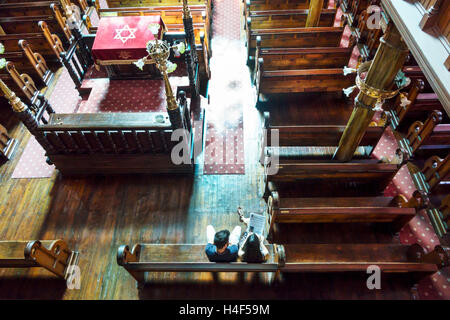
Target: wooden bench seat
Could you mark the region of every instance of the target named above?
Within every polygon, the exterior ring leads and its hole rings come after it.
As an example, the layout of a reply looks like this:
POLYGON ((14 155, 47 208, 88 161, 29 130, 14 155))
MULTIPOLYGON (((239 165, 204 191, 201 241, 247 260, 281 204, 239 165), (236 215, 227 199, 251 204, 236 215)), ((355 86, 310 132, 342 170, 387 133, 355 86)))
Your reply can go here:
POLYGON ((34 33, 39 33, 42 31, 38 25, 38 21, 45 21, 48 25, 50 29, 56 32, 60 30, 60 26, 56 20, 53 15, 40 15, 38 16, 31 16, 9 17, 0 17, 0 24, 2 28, 6 34, 34 33))
POLYGON ((261 48, 260 41, 257 40, 257 46, 255 58, 257 60, 255 75, 259 64, 263 65, 265 71, 284 70, 293 70, 338 68, 342 68, 348 64, 352 54, 353 48, 341 48, 337 47, 321 48, 261 48))
MULTIPOLYGON (((167 6, 182 5, 184 1, 180 0, 138 0, 140 1, 132 0, 106 0, 109 8, 120 7, 138 7, 161 6, 167 6)), ((201 5, 206 3, 209 6, 211 6, 211 0, 189 0, 189 5, 201 5)))
MULTIPOLYGON (((248 30, 255 29, 285 28, 294 28, 305 27, 309 10, 265 10, 263 11, 250 11, 249 16, 247 17, 245 26, 248 30)), ((318 27, 333 27, 336 14, 336 9, 324 9, 321 13, 318 27)))
POLYGON ((50 7, 51 4, 57 4, 58 6, 59 1, 35 1, 31 2, 0 3, 0 17, 27 16, 40 16, 51 15, 54 13, 50 7))
POLYGON ((44 56, 53 54, 53 52, 47 41, 41 31, 38 33, 8 34, 0 35, 0 41, 5 47, 5 52, 18 52, 23 51, 19 44, 19 40, 25 40, 31 45, 33 49, 39 53, 44 56))
POLYGON ((257 43, 257 39, 259 36, 261 40, 260 47, 263 48, 300 48, 323 47, 339 47, 344 29, 343 27, 316 27, 312 28, 284 28, 262 29, 252 29, 249 35, 247 43, 247 50, 248 64, 254 57, 257 43))
POLYGON ((117 257, 118 265, 123 266, 136 280, 139 287, 142 287, 149 277, 148 273, 155 272, 186 272, 199 273, 236 272, 240 273, 247 272, 266 272, 273 273, 278 271, 278 265, 277 257, 274 245, 267 245, 270 255, 268 262, 259 264, 255 263, 251 264, 239 262, 227 263, 221 263, 209 262, 205 253, 205 244, 136 244, 130 252, 129 247, 124 245, 119 247, 117 257))
POLYGON ((354 85, 355 81, 355 74, 344 75, 342 68, 315 69, 293 70, 278 70, 266 71, 260 59, 258 62, 258 69, 255 78, 255 83, 258 101, 257 104, 262 102, 267 99, 266 95, 285 93, 318 92, 342 92, 343 89, 354 85))
POLYGON ((46 269, 59 277, 64 279, 68 276, 68 272, 71 272, 70 267, 76 265, 78 261, 78 252, 70 250, 65 242, 61 240, 37 240, 33 241, 0 241, 0 268, 22 268, 41 267, 46 269))
POLYGON ((411 125, 405 138, 400 139, 399 142, 400 146, 408 152, 410 157, 426 159, 433 155, 439 156, 443 158, 447 156, 450 148, 450 124, 441 124, 443 117, 442 112, 436 110, 431 113, 426 121, 416 121, 411 125))
MULTIPOLYGON (((448 265, 448 247, 437 246, 434 251, 426 254, 423 248, 418 245, 411 246, 398 244, 303 244, 267 245, 270 257, 267 263, 244 263, 240 262, 228 263, 221 263, 209 262, 204 252, 205 244, 135 244, 131 250, 125 245, 118 247, 117 261, 118 265, 124 267, 137 282, 138 288, 141 289, 152 279, 151 274, 157 272, 185 273, 186 277, 181 277, 182 281, 186 281, 189 275, 211 273, 226 272, 228 277, 237 283, 234 273, 258 272, 263 273, 275 273, 274 277, 269 280, 271 284, 280 273, 312 273, 367 272, 367 268, 371 265, 378 265, 382 272, 411 273, 434 273, 439 269, 448 265)), ((207 281, 215 280, 218 278, 204 276, 195 280, 196 284, 207 281)), ((173 275, 169 279, 174 280, 173 275)))
POLYGON ((408 203, 397 198, 389 197, 344 197, 324 198, 320 197, 310 198, 288 198, 280 196, 277 191, 272 191, 268 199, 267 206, 269 225, 269 234, 273 234, 276 228, 276 224, 283 223, 390 223, 392 230, 398 231, 415 216, 416 212, 415 208, 407 207, 408 203))
POLYGON ((448 264, 448 248, 439 246, 431 253, 427 255, 421 247, 417 245, 412 246, 397 244, 290 244, 288 245, 283 245, 285 259, 279 259, 286 262, 280 268, 280 272, 367 272, 367 268, 371 265, 375 265, 379 267, 382 272, 404 273, 415 272, 434 273, 440 268, 448 264), (438 252, 443 254, 442 261, 438 256, 438 252))
MULTIPOLYGON (((244 16, 247 18, 250 12, 254 11, 273 10, 294 10, 309 9, 310 0, 288 0, 290 1, 284 0, 244 0, 244 16)), ((325 0, 323 8, 325 9, 329 7, 329 0, 325 0)))
MULTIPOLYGON (((346 126, 332 125, 302 125, 274 126, 270 125, 270 112, 264 112, 264 129, 267 130, 263 138, 262 150, 262 160, 265 155, 269 155, 287 159, 310 159, 322 157, 326 157, 327 153, 331 159, 342 135, 346 126), (273 146, 272 139, 272 130, 277 130, 278 136, 277 146, 273 146), (333 148, 313 148, 315 147, 335 147, 333 148)), ((360 144, 361 148, 358 148, 355 156, 366 158, 370 157, 374 148, 383 134, 385 129, 388 124, 386 120, 382 126, 370 126, 366 131, 360 144)))
POLYGON ((433 193, 443 184, 449 185, 450 179, 450 154, 448 153, 445 158, 441 158, 437 156, 433 156, 429 158, 425 161, 423 165, 417 164, 419 163, 414 164, 411 162, 408 163, 408 167, 410 171, 412 177, 417 189, 425 192, 428 194, 433 193))
POLYGON ((269 157, 264 161, 265 173, 264 178, 265 184, 264 197, 267 198, 271 191, 277 190, 282 197, 293 195, 297 197, 356 196, 379 196, 398 171, 403 163, 403 159, 395 163, 382 163, 377 160, 353 160, 350 162, 344 163, 327 159, 314 161, 308 160, 293 160, 279 159, 273 163, 269 157))

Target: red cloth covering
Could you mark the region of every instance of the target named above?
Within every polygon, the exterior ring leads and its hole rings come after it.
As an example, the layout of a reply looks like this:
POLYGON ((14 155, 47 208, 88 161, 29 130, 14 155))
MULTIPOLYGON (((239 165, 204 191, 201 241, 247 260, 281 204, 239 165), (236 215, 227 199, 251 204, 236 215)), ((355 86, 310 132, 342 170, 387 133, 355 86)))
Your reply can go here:
POLYGON ((126 16, 124 17, 104 17, 100 20, 92 51, 95 60, 137 60, 148 55, 146 48, 147 42, 155 38, 148 26, 152 24, 160 24, 158 39, 163 31, 163 23, 160 16, 126 16))

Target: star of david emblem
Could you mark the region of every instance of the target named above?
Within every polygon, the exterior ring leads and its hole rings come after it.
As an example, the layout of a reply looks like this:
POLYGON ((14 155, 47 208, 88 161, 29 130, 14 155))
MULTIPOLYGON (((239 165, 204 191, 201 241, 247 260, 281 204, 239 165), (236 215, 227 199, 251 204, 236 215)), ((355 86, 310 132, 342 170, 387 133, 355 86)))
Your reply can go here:
POLYGON ((120 29, 117 29, 115 30, 116 34, 113 39, 117 39, 122 41, 122 43, 126 43, 129 39, 134 39, 136 38, 135 33, 137 30, 137 28, 130 28, 129 25, 126 25, 120 29), (123 36, 121 32, 128 31, 128 36, 123 36))
POLYGON ((131 58, 132 56, 130 52, 126 51, 121 51, 119 55, 119 58, 126 60, 131 58))

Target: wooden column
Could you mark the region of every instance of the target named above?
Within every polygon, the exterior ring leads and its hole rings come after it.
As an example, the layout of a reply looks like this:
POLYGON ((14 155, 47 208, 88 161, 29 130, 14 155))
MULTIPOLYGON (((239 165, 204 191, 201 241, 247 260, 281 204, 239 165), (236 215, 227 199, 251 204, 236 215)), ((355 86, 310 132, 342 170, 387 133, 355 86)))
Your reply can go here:
MULTIPOLYGON (((373 61, 367 73, 365 80, 365 84, 377 90, 391 90, 396 76, 404 63, 408 52, 408 48, 399 33, 392 21, 388 26, 385 34, 380 40, 380 45, 376 53, 373 61)), ((355 100, 354 108, 333 159, 341 161, 350 161, 352 157, 373 117, 375 112, 373 108, 376 104, 378 99, 361 90, 355 100)))
POLYGON ((306 27, 317 27, 319 24, 322 9, 324 4, 324 0, 310 0, 310 3, 308 15, 305 28, 306 27))

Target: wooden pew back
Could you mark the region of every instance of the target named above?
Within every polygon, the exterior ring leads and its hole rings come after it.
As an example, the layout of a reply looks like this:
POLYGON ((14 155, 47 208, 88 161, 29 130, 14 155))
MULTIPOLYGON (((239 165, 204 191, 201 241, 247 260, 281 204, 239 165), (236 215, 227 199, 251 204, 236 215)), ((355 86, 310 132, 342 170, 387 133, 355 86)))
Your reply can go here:
POLYGON ((353 49, 354 48, 287 48, 283 49, 275 48, 261 48, 257 40, 257 46, 255 58, 257 62, 261 57, 263 60, 264 70, 268 71, 279 70, 290 70, 313 69, 342 68, 348 65, 353 49))
POLYGON ((277 191, 272 191, 267 201, 268 205, 267 211, 269 219, 269 233, 273 233, 275 223, 390 223, 393 230, 399 231, 408 221, 415 217, 416 212, 415 208, 405 207, 398 205, 397 200, 392 197, 368 197, 306 198, 292 198, 280 197, 277 191))
POLYGON ((48 24, 51 29, 55 30, 59 30, 59 25, 57 21, 53 16, 54 15, 48 14, 50 15, 29 16, 11 17, 0 17, 0 24, 2 28, 6 34, 34 33, 40 33, 41 31, 38 25, 38 21, 44 21, 48 24))
POLYGON ((138 283, 138 288, 142 288, 148 280, 148 272, 187 272, 191 273, 204 272, 275 272, 275 278, 281 272, 313 273, 320 272, 366 272, 370 265, 378 265, 382 272, 408 273, 406 272, 434 273, 440 268, 447 266, 449 262, 449 248, 438 246, 428 254, 418 245, 411 246, 398 244, 304 244, 268 245, 270 257, 268 262, 259 264, 255 263, 251 264, 237 262, 233 263, 216 263, 207 261, 204 251, 205 245, 185 244, 136 244, 131 250, 125 244, 119 247, 117 257, 118 265, 124 267, 138 283))
POLYGON ((277 190, 283 197, 294 195, 298 197, 331 196, 377 196, 382 193, 388 184, 398 171, 402 162, 397 164, 391 163, 380 163, 375 160, 353 160, 352 162, 342 163, 330 160, 321 160, 314 161, 308 160, 302 161, 298 160, 278 159, 277 163, 272 163, 270 158, 266 158, 265 163, 265 196, 268 197, 270 190, 277 190))
POLYGON ((50 7, 51 4, 58 4, 58 1, 33 1, 35 2, 19 3, 0 3, 0 17, 12 17, 17 16, 15 17, 28 16, 41 16, 52 15, 52 11, 50 7))
MULTIPOLYGON (((266 10, 264 11, 250 11, 250 13, 246 20, 246 27, 252 29, 288 28, 294 28, 305 27, 308 14, 308 10, 266 10)), ((322 9, 318 27, 333 27, 336 14, 336 9, 322 9)))
POLYGON ((19 268, 42 267, 53 273, 59 277, 65 279, 70 271, 70 267, 76 265, 78 261, 78 252, 70 250, 65 242, 61 240, 44 240, 40 241, 0 241, 0 268, 19 268))

